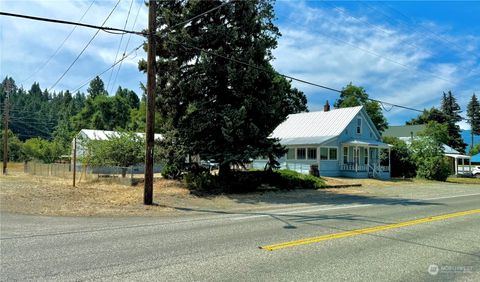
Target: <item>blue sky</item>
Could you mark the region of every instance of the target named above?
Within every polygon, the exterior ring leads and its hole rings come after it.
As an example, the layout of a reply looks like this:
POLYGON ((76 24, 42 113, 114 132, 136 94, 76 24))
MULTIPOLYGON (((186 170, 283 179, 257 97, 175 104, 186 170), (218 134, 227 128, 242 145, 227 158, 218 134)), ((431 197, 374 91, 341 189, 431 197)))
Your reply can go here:
MULTIPOLYGON (((362 1, 277 1, 275 5, 278 26, 283 36, 279 40, 278 48, 273 52, 276 58, 273 64, 279 72, 334 88, 340 89, 350 82, 364 87, 372 98, 420 109, 438 106, 443 91, 452 90, 464 112, 472 93, 480 94, 480 25, 478 21, 480 1, 390 1, 386 2, 362 1)), ((0 73, 1 77, 12 76, 27 89, 34 81, 38 81, 42 88, 50 88, 94 34, 93 30, 77 28, 56 56, 46 66, 45 63, 71 31, 73 27, 0 17, 0 73), (44 67, 29 79, 42 65, 44 67)), ((129 51, 142 43, 142 37, 132 36, 126 47, 129 36, 114 35, 101 32, 71 69, 54 89, 75 89, 113 64, 121 40, 120 55, 125 48, 129 51)), ((4 0, 0 2, 0 10, 39 16, 78 21, 92 1, 68 0, 18 1, 4 0)), ((137 71, 137 61, 146 55, 142 49, 123 62, 116 81, 117 68, 112 72, 105 73, 102 77, 110 93, 120 85, 133 89, 140 93, 139 83, 145 81, 145 76, 137 71)), ((306 93, 310 110, 320 110, 327 99, 332 104, 339 95, 335 93, 294 82, 295 86, 306 93)), ((109 0, 96 0, 82 21, 100 25, 117 2, 109 0)), ((142 30, 147 25, 147 9, 140 0, 135 0, 127 24, 128 29, 142 30), (133 24, 137 11, 139 15, 135 27, 133 24)), ((385 114, 392 125, 402 124, 418 114, 411 111, 385 106, 385 114)), ((122 0, 105 25, 123 28, 131 1, 122 0)), ((462 128, 468 128, 467 124, 461 123, 462 128)))

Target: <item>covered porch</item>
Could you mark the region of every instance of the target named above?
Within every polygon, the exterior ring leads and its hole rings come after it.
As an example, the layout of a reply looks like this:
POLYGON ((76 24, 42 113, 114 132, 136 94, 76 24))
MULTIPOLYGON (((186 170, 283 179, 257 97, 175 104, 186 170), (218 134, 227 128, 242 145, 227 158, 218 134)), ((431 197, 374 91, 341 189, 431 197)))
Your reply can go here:
POLYGON ((359 140, 356 139, 347 141, 341 144, 342 157, 340 161, 340 169, 342 176, 351 177, 364 177, 384 179, 390 179, 391 164, 390 160, 391 152, 391 145, 379 141, 359 140))
POLYGON ((471 156, 458 154, 445 154, 446 157, 448 157, 451 170, 454 175, 465 174, 471 173, 472 170, 471 165, 471 156))

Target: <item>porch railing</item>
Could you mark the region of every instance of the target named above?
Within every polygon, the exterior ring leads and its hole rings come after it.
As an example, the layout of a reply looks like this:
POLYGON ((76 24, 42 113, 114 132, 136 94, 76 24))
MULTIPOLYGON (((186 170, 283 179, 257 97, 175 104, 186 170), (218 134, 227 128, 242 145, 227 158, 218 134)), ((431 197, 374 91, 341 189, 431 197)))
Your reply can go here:
POLYGON ((361 164, 357 165, 350 163, 348 164, 340 164, 340 170, 343 171, 367 171, 367 166, 361 164))

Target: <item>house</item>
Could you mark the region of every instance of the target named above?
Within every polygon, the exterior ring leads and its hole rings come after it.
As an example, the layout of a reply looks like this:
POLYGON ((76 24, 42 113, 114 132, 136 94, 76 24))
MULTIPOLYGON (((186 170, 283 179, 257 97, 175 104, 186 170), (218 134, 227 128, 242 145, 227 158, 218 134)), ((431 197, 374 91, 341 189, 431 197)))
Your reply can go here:
MULTIPOLYGON (((470 168, 470 156, 462 154, 458 151, 443 143, 443 148, 444 154, 447 158, 451 168, 451 170, 455 175, 460 174, 471 171, 470 168)), ((390 126, 383 132, 382 136, 387 136, 396 137, 404 141, 409 145, 414 139, 419 138, 418 133, 425 129, 425 125, 404 125, 402 126, 390 126)))
MULTIPOLYGON (((311 165, 318 165, 321 176, 364 178, 372 177, 384 179, 390 178, 390 145, 381 142, 381 136, 366 112, 363 106, 335 109, 331 110, 327 100, 323 111, 292 114, 272 132, 271 138, 278 138, 280 143, 286 147, 289 151, 279 160, 281 168, 294 170, 303 173, 308 173, 311 165)), ((268 160, 256 160, 252 163, 254 168, 263 168, 268 160)))
MULTIPOLYGON (((85 156, 87 152, 86 143, 93 140, 102 141, 108 140, 113 137, 118 137, 120 133, 116 131, 99 130, 83 129, 73 138, 72 143, 72 148, 76 148, 76 154, 77 158, 85 156), (76 146, 74 143, 76 140, 76 146)), ((162 140, 162 134, 155 134, 154 137, 155 140, 162 140)), ((145 133, 135 133, 138 137, 144 138, 145 133)))
POLYGON ((413 125, 393 126, 389 126, 382 134, 383 137, 387 136, 392 137, 396 137, 406 142, 411 141, 409 142, 413 141, 417 136, 418 138, 418 133, 426 129, 426 125, 422 124, 420 125, 413 125))
MULTIPOLYGON (((110 138, 119 136, 121 132, 102 130, 82 129, 74 138, 72 141, 72 162, 74 154, 75 155, 77 166, 81 166, 81 159, 88 154, 87 147, 87 143, 92 140, 101 141, 109 140, 110 138)), ((144 166, 141 164, 130 167, 130 173, 144 173, 144 166)), ((95 167, 93 170, 94 173, 102 173, 106 174, 111 173, 112 168, 102 167, 95 167)), ((161 166, 157 164, 154 167, 154 172, 161 172, 161 166)), ((154 137, 155 140, 162 140, 163 138, 161 134, 155 134, 154 137)), ((145 139, 145 133, 134 133, 138 136, 145 139)))

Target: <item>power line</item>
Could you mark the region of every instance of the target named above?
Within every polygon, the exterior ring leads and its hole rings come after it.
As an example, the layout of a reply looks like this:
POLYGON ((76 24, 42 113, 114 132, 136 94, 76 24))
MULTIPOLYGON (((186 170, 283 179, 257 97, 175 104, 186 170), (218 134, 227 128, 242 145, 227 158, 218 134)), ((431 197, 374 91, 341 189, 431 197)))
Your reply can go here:
POLYGON ((109 27, 99 26, 95 25, 69 21, 40 17, 32 16, 21 14, 12 13, 4 12, 0 12, 0 15, 27 19, 32 20, 62 24, 73 25, 88 28, 100 30, 106 32, 117 34, 123 34, 128 33, 140 35, 145 35, 145 33, 136 31, 127 30, 116 28, 109 27))
MULTIPOLYGON (((430 75, 439 79, 450 83, 455 84, 455 82, 441 76, 440 76, 433 72, 421 69, 418 69, 397 61, 389 57, 387 57, 374 51, 356 45, 345 40, 340 39, 336 37, 323 33, 322 35, 336 41, 355 48, 369 54, 385 60, 398 65, 406 69, 412 70, 416 72, 422 72, 430 75)), ((330 20, 331 23, 335 24, 334 22, 330 20)))
POLYGON ((467 50, 462 46, 461 46, 445 37, 431 30, 426 28, 418 23, 418 21, 414 18, 406 15, 402 12, 390 5, 386 4, 385 5, 395 11, 406 19, 413 20, 413 23, 416 24, 422 29, 432 34, 436 37, 442 42, 446 42, 457 47, 457 49, 465 53, 469 53, 475 57, 476 58, 478 58, 478 54, 471 51, 467 50))
MULTIPOLYGON (((65 43, 70 37, 76 29, 78 26, 79 25, 75 25, 73 28, 63 41, 55 51, 48 59, 48 60, 44 62, 42 66, 35 71, 29 76, 25 79, 20 82, 19 84, 21 85, 35 75, 40 71, 45 68, 48 64, 58 53, 61 49, 65 43)), ((83 14, 79 20, 80 21, 83 19, 92 6, 94 4, 95 0, 93 0, 83 14)))
POLYGON ((162 32, 167 31, 169 31, 179 26, 184 25, 192 21, 205 15, 221 8, 226 5, 230 4, 237 0, 231 0, 208 10, 197 15, 193 17, 181 22, 174 25, 163 30, 161 30, 162 32))
MULTIPOLYGON (((262 67, 257 66, 232 58, 210 51, 194 46, 188 44, 175 42, 170 40, 168 40, 172 43, 181 45, 185 47, 197 50, 213 56, 219 57, 230 61, 250 67, 264 72, 270 72, 270 71, 262 67)), ((276 72, 277 74, 283 77, 299 82, 309 85, 328 90, 339 93, 342 93, 343 91, 319 84, 308 81, 291 76, 276 72)), ((425 111, 405 106, 383 101, 377 99, 367 98, 368 100, 383 104, 414 111, 423 113, 425 111)))
MULTIPOLYGON (((134 0, 131 0, 131 1, 128 12, 123 29, 125 29, 127 25, 130 15, 131 10, 134 0)), ((121 47, 123 40, 124 34, 122 34, 121 37, 119 45, 117 49, 117 50, 114 61, 112 62, 114 62, 117 60, 121 47)), ((114 70, 114 69, 111 70, 106 89, 108 90, 110 85, 111 80, 114 70)), ((112 93, 113 91, 114 86, 112 84, 112 93)))
MULTIPOLYGON (((121 63, 127 58, 134 52, 135 52, 142 47, 144 43, 142 43, 137 47, 132 50, 132 51, 125 55, 125 53, 120 59, 110 66, 105 70, 98 74, 94 76, 90 80, 86 81, 80 86, 75 89, 76 90, 70 91, 73 93, 79 90, 88 84, 91 80, 97 76, 100 76, 107 72, 118 64, 121 63)), ((172 27, 168 27, 160 31, 163 32, 169 31, 172 29, 181 25, 183 25, 193 20, 212 12, 219 9, 224 6, 233 2, 237 0, 231 0, 233 1, 226 2, 213 8, 201 13, 200 14, 181 22, 176 24, 172 27)), ((143 35, 148 35, 148 33, 144 33, 143 35)), ((138 18, 138 14, 137 12, 137 16, 138 18)))
POLYGON ((141 44, 132 50, 117 61, 105 70, 86 81, 80 86, 75 89, 75 90, 69 92, 74 93, 79 90, 85 86, 93 79, 97 76, 100 76, 104 74, 131 55, 143 46, 143 43, 141 44))
MULTIPOLYGON (((90 40, 85 46, 79 54, 65 71, 50 88, 49 91, 51 91, 61 80, 67 73, 80 57, 83 53, 88 47, 98 34, 99 33, 101 29, 97 29, 96 33, 94 35, 90 40)), ((102 24, 102 28, 107 21, 113 13, 120 2, 120 0, 117 1, 117 2, 107 17, 102 24)))
MULTIPOLYGON (((135 19, 133 23, 132 28, 134 30, 136 26, 137 21, 142 5, 143 4, 139 4, 139 5, 135 19)), ((113 84, 114 86, 117 80, 118 76, 123 63, 123 60, 121 60, 119 65, 117 69, 117 71, 115 75, 113 84)), ((133 34, 129 34, 128 40, 122 55, 123 56, 126 54, 132 35, 133 34)))

